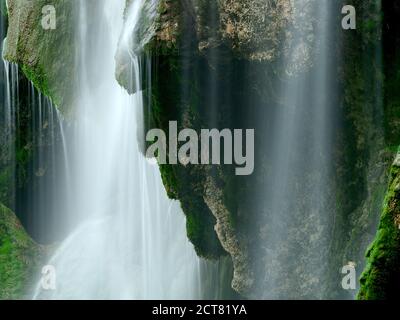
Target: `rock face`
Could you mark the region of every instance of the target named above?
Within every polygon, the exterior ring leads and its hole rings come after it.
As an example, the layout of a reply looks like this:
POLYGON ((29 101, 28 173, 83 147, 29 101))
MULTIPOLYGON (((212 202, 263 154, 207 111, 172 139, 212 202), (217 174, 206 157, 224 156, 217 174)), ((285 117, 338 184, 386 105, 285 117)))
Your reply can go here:
POLYGON ((42 249, 30 238, 13 212, 0 203, 0 299, 20 299, 25 297, 35 280, 35 274, 38 270, 42 253, 42 249))
POLYGON ((251 274, 251 269, 248 265, 249 261, 248 250, 245 246, 245 241, 239 241, 238 236, 230 220, 232 216, 223 201, 224 198, 222 190, 218 188, 212 178, 208 176, 204 193, 204 200, 216 219, 215 231, 225 251, 229 253, 232 258, 234 273, 232 281, 232 288, 238 292, 245 295, 250 295, 254 282, 254 275, 251 274))
POLYGON ((140 56, 144 51, 145 46, 156 36, 156 29, 159 22, 156 22, 156 18, 162 9, 159 4, 159 0, 145 0, 139 18, 140 21, 134 29, 132 29, 130 21, 130 13, 131 9, 136 3, 127 0, 125 12, 125 22, 120 40, 118 52, 116 54, 116 78, 122 87, 126 88, 129 93, 133 94, 141 84, 134 83, 136 78, 133 74, 132 60, 131 56, 134 55, 140 56))
POLYGON ((48 12, 42 8, 49 4, 47 0, 8 0, 9 24, 8 28, 7 41, 4 54, 5 58, 10 61, 19 64, 26 75, 42 93, 51 98, 56 105, 67 114, 70 107, 71 90, 73 89, 74 44, 74 19, 73 2, 68 0, 60 0, 52 1, 51 5, 56 9, 56 29, 51 29, 47 30, 42 27, 42 20, 48 12))
MULTIPOLYGON (((154 35, 145 47, 145 52, 157 58, 156 73, 151 75, 152 88, 148 95, 145 113, 147 129, 154 127, 168 130, 168 120, 178 120, 179 127, 199 128, 210 123, 219 127, 247 127, 239 118, 246 113, 238 112, 242 101, 250 95, 274 96, 274 68, 279 68, 281 60, 287 60, 287 70, 277 70, 291 76, 310 68, 311 47, 313 43, 312 30, 312 13, 306 5, 302 7, 303 17, 298 14, 299 6, 292 6, 292 1, 223 1, 217 2, 190 0, 178 1, 160 0, 154 35), (267 89, 263 83, 254 82, 257 92, 242 90, 234 77, 247 68, 251 71, 245 77, 252 79, 258 77, 266 68, 272 71, 267 89), (236 92, 236 97, 224 97, 217 106, 207 91, 210 84, 215 86, 214 91, 236 92), (292 41, 293 33, 301 29, 306 36, 296 43, 292 41), (214 114, 231 116, 223 119, 214 114)), ((215 258, 227 252, 231 256, 235 270, 232 285, 239 293, 249 295, 255 283, 247 244, 253 241, 256 235, 250 236, 241 229, 246 229, 253 213, 247 212, 245 208, 249 206, 245 198, 251 188, 241 193, 251 183, 251 179, 236 179, 230 169, 216 169, 217 179, 209 179, 215 173, 206 166, 190 166, 161 165, 161 171, 164 183, 170 196, 181 201, 187 220, 188 235, 200 257, 215 258)), ((126 63, 120 62, 117 68, 117 79, 131 92, 128 82, 126 63)))
POLYGON ((282 44, 285 40, 285 34, 289 28, 292 20, 292 3, 288 0, 271 0, 267 1, 261 0, 244 1, 232 0, 225 0, 220 2, 220 15, 221 37, 231 43, 233 49, 239 54, 251 60, 264 60, 271 61, 282 53, 279 49, 283 47, 282 44))
POLYGON ((361 288, 357 298, 371 300, 380 299, 396 299, 400 298, 398 285, 400 280, 399 266, 400 262, 400 232, 399 228, 400 200, 399 186, 400 176, 400 156, 397 150, 400 143, 399 119, 400 101, 397 88, 400 82, 399 74, 396 70, 400 67, 400 63, 398 54, 400 46, 400 27, 397 22, 400 15, 400 7, 398 3, 390 2, 382 2, 382 9, 384 16, 384 23, 385 27, 382 32, 385 67, 384 71, 385 77, 384 81, 385 85, 384 95, 385 99, 384 127, 386 148, 396 152, 389 176, 388 183, 381 185, 386 195, 384 202, 379 205, 381 216, 377 234, 374 241, 367 251, 367 265, 361 278, 361 288))
POLYGON ((389 186, 387 192, 380 224, 378 230, 375 240, 367 252, 367 258, 368 264, 361 278, 361 288, 358 297, 359 299, 374 300, 400 299, 400 294, 398 285, 400 281, 400 273, 399 269, 400 261, 400 164, 398 160, 400 156, 399 152, 391 170, 389 186))
MULTIPOLYGON (((276 95, 277 87, 285 84, 282 75, 289 78, 306 73, 314 68, 311 61, 316 45, 313 26, 318 23, 312 10, 314 1, 247 1, 223 0, 218 2, 187 0, 179 2, 164 0, 162 13, 159 18, 155 36, 146 48, 157 61, 156 71, 152 76, 152 91, 148 93, 148 104, 145 111, 147 126, 168 130, 168 120, 178 120, 180 127, 200 128, 211 125, 217 128, 253 128, 255 114, 267 123, 277 106, 285 107, 276 95)), ((388 107, 384 107, 369 93, 383 86, 382 69, 366 67, 372 65, 381 40, 379 30, 380 10, 375 11, 375 1, 353 1, 348 2, 358 9, 357 14, 365 23, 360 24, 355 32, 338 33, 330 51, 330 58, 338 59, 337 52, 342 52, 346 59, 336 65, 338 95, 335 117, 337 133, 334 154, 334 178, 330 183, 333 196, 330 200, 330 210, 336 211, 329 260, 331 278, 327 283, 331 298, 353 298, 352 294, 343 291, 340 286, 341 276, 336 270, 350 261, 356 261, 358 273, 364 266, 363 253, 374 234, 387 179, 387 170, 393 153, 385 148, 397 140, 395 108, 391 99, 385 99, 388 107)), ((215 250, 214 240, 205 242, 214 227, 222 248, 231 256, 235 270, 233 282, 234 288, 246 296, 258 297, 254 293, 260 281, 254 278, 260 267, 254 260, 264 261, 263 253, 255 244, 268 232, 253 223, 264 208, 253 207, 253 192, 262 185, 261 177, 268 174, 268 155, 256 155, 260 165, 255 177, 237 179, 228 168, 216 168, 162 165, 161 170, 165 186, 171 197, 181 200, 188 222, 188 234, 200 255, 210 257, 224 252, 215 250)), ((343 2, 335 1, 332 10, 338 13, 338 25, 343 2)), ((310 217, 304 228, 317 228, 310 217)), ((305 282, 303 291, 309 290, 305 282)), ((299 209, 303 203, 299 198, 299 209)), ((385 92, 392 98, 393 93, 385 92)), ((288 249, 282 244, 282 250, 288 249)), ((261 127, 255 129, 263 132, 261 127)))
MULTIPOLYGON (((146 74, 143 84, 151 80, 152 88, 143 85, 146 105, 144 112, 146 129, 160 128, 167 132, 169 120, 178 121, 179 129, 189 127, 198 130, 203 127, 230 128, 248 128, 254 126, 258 117, 267 123, 278 107, 285 107, 276 95, 277 88, 285 84, 282 75, 290 78, 312 70, 311 59, 315 42, 312 28, 316 21, 311 9, 316 0, 291 1, 287 0, 224 0, 216 1, 194 0, 160 0, 157 4, 157 15, 150 29, 134 30, 129 38, 139 35, 145 40, 139 52, 156 62, 152 74, 146 74)), ((356 30, 337 37, 338 43, 332 46, 331 54, 334 59, 337 52, 344 52, 344 62, 338 66, 336 84, 340 93, 337 112, 340 123, 335 150, 333 192, 332 201, 336 207, 335 225, 331 250, 332 277, 329 281, 331 297, 342 298, 338 269, 350 261, 356 261, 358 272, 363 266, 363 250, 373 237, 387 183, 387 168, 394 151, 389 149, 400 144, 399 124, 398 65, 398 4, 384 4, 385 17, 384 44, 385 60, 389 61, 383 71, 375 59, 382 36, 379 32, 380 10, 373 12, 376 1, 354 0, 345 3, 357 6, 361 22, 356 30), (378 88, 384 88, 384 106, 371 95, 378 88)), ((180 200, 187 219, 187 232, 199 255, 210 259, 229 254, 234 267, 233 287, 245 296, 253 297, 258 282, 254 275, 259 271, 255 258, 261 261, 265 258, 255 243, 264 237, 268 230, 256 225, 255 220, 264 208, 253 207, 253 192, 262 185, 261 177, 270 173, 266 156, 258 154, 257 159, 261 165, 253 177, 237 178, 231 169, 223 166, 199 166, 161 165, 160 169, 169 197, 180 200)), ((57 12, 57 30, 43 30, 40 24, 45 0, 8 0, 10 24, 5 54, 7 59, 19 63, 26 74, 42 92, 51 97, 64 112, 68 113, 73 70, 73 13, 71 0, 58 0, 53 2, 57 12)), ((399 280, 395 268, 398 261, 397 203, 398 166, 396 161, 391 171, 389 191, 379 233, 369 253, 369 265, 362 279, 361 298, 382 298, 385 294, 377 291, 378 283, 385 282, 390 294, 389 282, 399 280)), ((132 81, 127 51, 117 54, 116 78, 131 93, 136 86, 132 81)), ((127 41, 128 50, 138 53, 138 48, 131 47, 132 41, 127 41)), ((312 229, 314 220, 310 218, 305 227, 312 229)), ((343 2, 338 0, 335 4, 339 13, 343 2)), ((21 247, 33 245, 27 239, 21 247)), ((8 279, 20 276, 13 273, 8 279)))
POLYGON ((248 1, 232 0, 222 0, 213 6, 203 0, 193 0, 196 14, 196 27, 199 40, 199 51, 205 51, 220 45, 225 45, 231 49, 237 57, 252 61, 266 61, 270 62, 282 59, 294 59, 293 51, 310 50, 313 39, 313 23, 315 23, 315 16, 312 10, 313 0, 292 1, 288 0, 252 0, 248 1), (299 42, 295 42, 293 35, 300 32, 305 35, 299 42))
MULTIPOLYGON (((312 6, 315 0, 304 0, 295 2, 288 0, 252 0, 248 1, 234 0, 225 0, 212 3, 206 0, 185 0, 181 1, 163 0, 147 0, 145 6, 150 6, 157 2, 158 10, 158 16, 154 25, 155 31, 152 36, 153 31, 142 34, 142 38, 147 38, 146 47, 161 54, 171 54, 171 51, 178 49, 178 42, 184 41, 188 36, 181 32, 186 20, 190 20, 195 31, 196 39, 192 39, 196 44, 199 53, 207 56, 207 52, 223 47, 228 49, 237 58, 252 61, 262 61, 271 63, 283 60, 287 61, 288 69, 280 71, 294 74, 306 70, 310 67, 312 51, 314 45, 313 24, 318 23, 312 10, 312 6), (301 38, 293 36, 303 34, 301 38)), ((125 64, 122 59, 117 70, 117 78, 123 86, 128 87, 123 74, 125 68, 125 64)))

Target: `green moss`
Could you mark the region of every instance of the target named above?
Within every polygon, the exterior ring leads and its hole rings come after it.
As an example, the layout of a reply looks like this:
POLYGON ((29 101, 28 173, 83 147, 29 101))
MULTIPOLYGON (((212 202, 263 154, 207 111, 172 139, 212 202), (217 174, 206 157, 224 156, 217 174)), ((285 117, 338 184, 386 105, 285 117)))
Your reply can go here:
POLYGON ((164 185, 170 198, 175 199, 180 201, 183 210, 186 216, 186 223, 187 235, 189 239, 193 244, 198 255, 205 258, 214 259, 224 254, 224 252, 220 244, 214 229, 216 222, 214 217, 204 201, 202 194, 202 184, 203 178, 201 170, 193 168, 186 168, 180 165, 160 165, 160 169, 164 185))
POLYGON ((74 11, 72 2, 68 0, 58 0, 53 2, 57 15, 57 25, 55 30, 45 30, 41 24, 43 6, 48 4, 46 0, 38 0, 34 2, 14 1, 10 1, 8 11, 9 20, 7 38, 7 43, 4 53, 4 57, 8 60, 20 65, 22 70, 29 80, 31 80, 37 89, 47 96, 66 114, 70 112, 71 102, 71 94, 74 87, 74 60, 75 56, 74 52, 74 24, 70 22, 74 19, 74 11))
POLYGON ((186 214, 187 222, 187 235, 190 241, 194 244, 196 252, 199 256, 210 259, 215 259, 224 254, 224 252, 221 247, 214 231, 213 227, 215 224, 215 220, 208 208, 205 204, 201 196, 190 195, 190 200, 184 197, 181 201, 183 210, 186 214))
POLYGON ((9 205, 14 202, 13 196, 13 192, 12 188, 14 187, 13 182, 12 166, 11 165, 4 167, 0 173, 0 202, 7 203, 5 204, 9 205))
POLYGON ((22 65, 21 68, 27 78, 33 83, 36 88, 37 89, 46 96, 51 97, 56 103, 56 104, 60 102, 60 99, 53 95, 53 97, 49 88, 48 77, 46 73, 41 66, 37 66, 34 68, 32 68, 26 65, 22 65))
POLYGON ((159 166, 164 186, 165 186, 167 193, 169 198, 172 199, 178 200, 178 179, 177 181, 172 165, 163 164, 159 166))
POLYGON ((40 249, 27 234, 13 212, 0 203, 0 299, 16 299, 23 298, 31 284, 32 275, 36 271, 40 257, 40 249))
POLYGON ((145 45, 144 50, 145 52, 158 55, 176 56, 179 51, 179 43, 182 32, 179 32, 182 22, 182 17, 181 13, 185 12, 180 1, 168 0, 161 0, 158 7, 158 17, 156 21, 156 35, 145 45))
POLYGON ((398 290, 398 284, 400 280, 400 168, 394 165, 391 171, 390 183, 387 192, 382 215, 378 231, 375 239, 367 252, 367 266, 360 280, 361 288, 357 299, 370 300, 396 299, 400 298, 400 293, 398 290))
MULTIPOLYGON (((152 56, 156 60, 157 70, 153 70, 151 91, 145 89, 145 103, 144 114, 146 131, 153 128, 160 128, 168 132, 169 120, 178 121, 178 126, 189 126, 195 129, 201 127, 199 113, 201 101, 198 95, 198 83, 182 79, 184 64, 191 68, 195 64, 191 61, 183 61, 180 56, 172 55, 159 55, 158 48, 152 56), (181 93, 182 86, 188 84, 190 88, 190 94, 183 99, 181 93)), ((179 200, 187 219, 187 234, 189 239, 193 244, 198 255, 207 258, 216 258, 225 254, 214 229, 216 222, 215 218, 203 199, 205 171, 205 166, 187 166, 162 164, 160 168, 163 183, 170 198, 179 200)), ((188 55, 189 59, 196 59, 196 55, 188 55)))
MULTIPOLYGON (((400 229, 400 169, 397 163, 392 166, 389 183, 378 230, 374 241, 367 251, 367 265, 360 280, 362 286, 357 298, 370 300, 385 299, 399 299, 400 295, 398 284, 400 283, 400 229)), ((400 143, 400 95, 398 89, 400 81, 400 56, 398 52, 400 45, 400 28, 398 24, 399 9, 395 2, 382 1, 382 12, 384 12, 383 45, 384 63, 384 122, 386 149, 386 153, 393 153, 400 143)))
MULTIPOLYGON (((240 99, 237 100, 237 110, 232 105, 232 100, 222 93, 223 101, 218 106, 214 106, 209 100, 210 84, 214 80, 223 85, 220 91, 224 92, 223 88, 230 88, 231 81, 236 73, 227 71, 224 67, 232 62, 233 54, 224 48, 220 48, 210 56, 221 56, 221 61, 217 62, 202 55, 199 51, 198 35, 193 15, 184 13, 192 12, 186 8, 180 11, 180 2, 167 0, 161 2, 159 26, 156 37, 146 46, 146 53, 152 57, 154 69, 150 79, 152 84, 151 90, 145 90, 145 102, 144 115, 146 127, 146 131, 153 128, 160 128, 167 132, 169 121, 178 121, 178 130, 185 128, 191 128, 198 131, 211 125, 221 129, 233 126, 231 117, 223 117, 226 111, 242 120, 239 110, 240 99), (173 22, 173 27, 167 23, 173 22)), ((248 186, 243 183, 244 179, 236 179, 232 166, 203 166, 161 165, 160 169, 164 185, 169 196, 180 201, 184 212, 187 218, 187 233, 197 252, 200 256, 211 258, 226 254, 214 230, 216 219, 204 200, 205 188, 205 182, 208 177, 212 176, 222 195, 221 201, 230 213, 228 221, 235 230, 238 225, 242 228, 243 222, 248 216, 238 219, 238 201, 242 200, 246 194, 243 190, 248 186)))

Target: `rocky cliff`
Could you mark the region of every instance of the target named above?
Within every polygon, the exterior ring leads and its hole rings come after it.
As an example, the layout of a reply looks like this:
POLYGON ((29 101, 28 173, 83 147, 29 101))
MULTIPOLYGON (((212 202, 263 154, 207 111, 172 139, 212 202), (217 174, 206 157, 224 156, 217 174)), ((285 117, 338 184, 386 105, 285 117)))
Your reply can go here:
MULTIPOLYGON (((302 73, 312 72, 312 58, 315 41, 313 25, 317 22, 311 10, 314 0, 297 1, 297 6, 288 0, 222 0, 217 2, 201 0, 160 0, 154 22, 149 30, 152 36, 143 43, 143 48, 129 48, 142 56, 143 67, 151 61, 153 70, 144 76, 141 83, 145 96, 145 129, 162 128, 167 132, 169 120, 178 121, 179 128, 189 127, 198 130, 203 127, 228 128, 254 128, 264 133, 260 119, 268 122, 276 107, 285 106, 276 94, 278 88, 285 84, 285 80, 302 73), (304 37, 293 37, 300 32, 304 37)), ((335 75, 339 96, 333 103, 338 104, 334 127, 338 133, 335 140, 334 175, 329 206, 336 211, 330 260, 332 278, 329 283, 333 297, 348 297, 355 294, 342 293, 339 268, 351 261, 356 262, 358 273, 363 269, 365 249, 375 234, 387 183, 389 166, 400 140, 397 89, 398 82, 397 63, 400 57, 390 44, 399 39, 394 21, 398 10, 398 5, 385 2, 382 10, 376 10, 376 1, 335 1, 333 6, 340 27, 340 10, 345 3, 356 6, 359 22, 357 30, 344 33, 339 27, 330 50, 331 58, 339 62, 335 75), (377 100, 370 92, 381 92, 384 101, 377 100), (388 63, 383 67, 378 61, 384 57, 388 63), (384 34, 378 32, 383 18, 384 34), (383 38, 384 47, 379 47, 383 38)), ((259 245, 269 228, 257 224, 257 218, 264 208, 254 207, 256 189, 263 187, 262 177, 270 172, 268 155, 256 154, 256 161, 261 164, 252 177, 237 177, 230 166, 205 166, 161 165, 160 169, 167 192, 171 198, 180 200, 187 219, 187 233, 199 255, 211 259, 229 254, 234 267, 233 288, 245 296, 254 297, 260 283, 254 274, 260 273, 265 253, 259 245)), ((56 30, 45 30, 40 26, 41 8, 45 1, 9 0, 9 30, 5 55, 9 60, 19 63, 26 74, 42 92, 51 97, 61 109, 68 113, 73 70, 73 31, 71 22, 74 13, 68 0, 55 1, 58 18, 56 30)), ((116 77, 128 91, 133 92, 129 64, 125 53, 121 52, 117 55, 116 77)), ((363 278, 362 285, 376 281, 371 279, 373 268, 369 267, 363 278)), ((369 251, 370 261, 379 256, 380 245, 369 251)), ((386 264, 370 262, 372 266, 385 270, 386 264)), ((135 35, 149 35, 143 30, 134 30, 135 35)), ((361 292, 361 297, 375 297, 364 293, 365 287, 361 292)), ((305 229, 313 227, 312 222, 308 220, 305 229)), ((379 231, 377 243, 382 242, 379 231)), ((261 145, 263 137, 255 142, 261 145)), ((304 199, 298 199, 299 208, 304 199)), ((389 191, 387 199, 393 194, 389 191)))
MULTIPOLYGON (((181 127, 200 128, 206 124, 219 128, 244 128, 254 126, 254 114, 261 118, 271 112, 271 106, 282 101, 276 100, 276 91, 283 78, 312 70, 311 57, 315 42, 313 31, 314 18, 311 11, 312 1, 304 1, 301 7, 292 6, 290 1, 222 1, 215 3, 204 1, 161 1, 161 9, 155 36, 146 48, 151 53, 157 71, 152 76, 152 91, 148 93, 147 126, 168 129, 168 120, 177 120, 181 127), (296 43, 293 35, 299 30, 306 36, 296 43), (296 10, 300 10, 302 19, 294 19, 296 10), (261 109, 255 107, 256 101, 263 101, 261 109), (288 62, 283 70, 280 63, 283 59, 288 62)), ((373 237, 380 213, 390 163, 399 133, 396 128, 396 109, 390 87, 383 82, 383 72, 391 72, 389 68, 385 70, 378 64, 382 54, 380 26, 382 16, 374 1, 355 1, 349 2, 337 1, 333 6, 340 27, 341 9, 346 3, 357 7, 358 23, 357 31, 338 31, 331 49, 331 59, 337 59, 337 111, 332 121, 336 125, 335 175, 330 183, 334 193, 330 206, 336 213, 331 244, 330 297, 342 298, 354 296, 354 292, 344 292, 340 285, 341 276, 338 270, 350 261, 355 261, 357 272, 361 273, 364 263, 364 251, 373 237), (385 101, 380 101, 369 93, 380 89, 385 101), (339 62, 341 55, 346 57, 344 64, 339 62)), ((263 229, 254 226, 259 211, 250 204, 254 192, 262 182, 256 178, 238 178, 226 167, 190 167, 162 165, 161 170, 165 185, 171 197, 179 199, 188 218, 188 234, 200 255, 212 257, 223 253, 211 235, 214 227, 223 249, 231 255, 235 270, 233 287, 244 295, 252 296, 258 288, 254 275, 259 267, 256 260, 262 261, 262 250, 255 245, 263 236, 263 229)), ((267 164, 269 160, 258 154, 258 161, 267 164)), ((265 168, 255 172, 261 176, 269 171, 265 168)), ((391 12, 391 8, 385 8, 385 12, 391 12)))
POLYGON ((54 103, 67 113, 71 105, 71 93, 73 89, 74 59, 74 14, 72 1, 62 0, 53 1, 51 5, 55 10, 55 29, 45 29, 41 23, 48 13, 45 9, 49 2, 45 0, 8 0, 8 30, 4 56, 8 60, 18 64, 27 76, 35 85, 38 90, 52 99, 54 103))
POLYGON ((399 270, 400 260, 400 173, 400 153, 398 153, 391 170, 389 184, 386 194, 386 198, 383 207, 383 211, 377 235, 374 241, 367 252, 367 258, 368 264, 361 278, 361 289, 358 295, 358 299, 371 300, 394 300, 400 297, 398 284, 400 280, 400 274, 399 270))
MULTIPOLYGON (((399 293, 399 236, 399 225, 398 221, 399 209, 399 156, 398 152, 391 167, 388 182, 380 185, 386 194, 384 201, 379 204, 379 210, 382 212, 378 229, 375 239, 367 251, 367 265, 361 277, 361 288, 357 298, 370 300, 399 299, 399 293)), ((398 3, 382 1, 382 9, 384 13, 383 44, 383 54, 385 63, 384 70, 384 126, 386 150, 393 154, 400 144, 399 116, 400 108, 400 102, 397 88, 400 82, 398 71, 400 64, 399 56, 400 42, 400 28, 397 22, 400 15, 400 7, 398 3)))
POLYGON ((40 266, 40 261, 43 254, 43 249, 33 241, 24 229, 20 222, 12 211, 0 204, 0 299, 22 299, 32 287, 35 278, 40 266))

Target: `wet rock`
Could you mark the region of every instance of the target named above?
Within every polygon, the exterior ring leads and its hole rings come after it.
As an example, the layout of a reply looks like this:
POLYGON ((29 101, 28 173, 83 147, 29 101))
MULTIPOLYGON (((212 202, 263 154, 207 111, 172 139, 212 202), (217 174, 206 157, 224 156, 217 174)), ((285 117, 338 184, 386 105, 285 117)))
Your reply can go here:
POLYGON ((248 255, 248 251, 243 242, 239 241, 238 236, 231 223, 231 214, 223 202, 223 192, 216 185, 212 178, 208 176, 205 187, 204 199, 207 205, 215 217, 217 222, 215 226, 215 230, 223 247, 230 255, 232 259, 234 269, 234 273, 232 283, 232 288, 243 294, 249 294, 252 288, 254 281, 252 273, 249 264, 248 255))
POLYGON ((34 276, 38 269, 43 253, 43 249, 33 241, 25 231, 20 222, 12 211, 0 204, 0 299, 20 299, 25 297, 33 285, 32 281, 37 280, 34 276))
POLYGON ((58 0, 51 2, 56 11, 56 28, 47 30, 42 27, 42 23, 43 15, 42 10, 45 5, 49 5, 47 0, 8 0, 8 12, 9 22, 6 45, 4 53, 4 57, 8 60, 19 64, 25 74, 43 94, 51 98, 56 105, 67 115, 71 104, 70 97, 70 92, 73 88, 74 54, 74 18, 73 3, 69 0, 58 0))

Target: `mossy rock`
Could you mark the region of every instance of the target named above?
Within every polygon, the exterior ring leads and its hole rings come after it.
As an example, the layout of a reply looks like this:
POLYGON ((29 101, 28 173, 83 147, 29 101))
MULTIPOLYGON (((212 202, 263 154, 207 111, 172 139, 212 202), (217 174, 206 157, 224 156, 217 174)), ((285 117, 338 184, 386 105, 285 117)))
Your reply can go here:
POLYGON ((400 281, 400 153, 399 153, 393 166, 391 172, 390 182, 385 201, 382 216, 377 235, 373 243, 367 252, 368 264, 361 278, 361 288, 357 299, 368 300, 376 300, 399 299, 400 295, 399 285, 400 281))
POLYGON ((19 299, 24 298, 30 288, 33 275, 37 270, 42 253, 42 249, 33 241, 25 231, 20 222, 12 211, 0 203, 0 299, 19 299))
POLYGON ((49 4, 47 0, 38 0, 34 1, 24 0, 8 0, 8 28, 7 39, 4 54, 5 59, 20 65, 25 74, 33 83, 37 89, 50 98, 64 113, 68 113, 72 103, 70 99, 73 87, 74 61, 75 57, 74 42, 74 11, 73 1, 67 0, 56 0, 51 3, 54 7, 56 11, 56 28, 47 30, 42 27, 42 20, 44 16, 42 9, 49 4))

